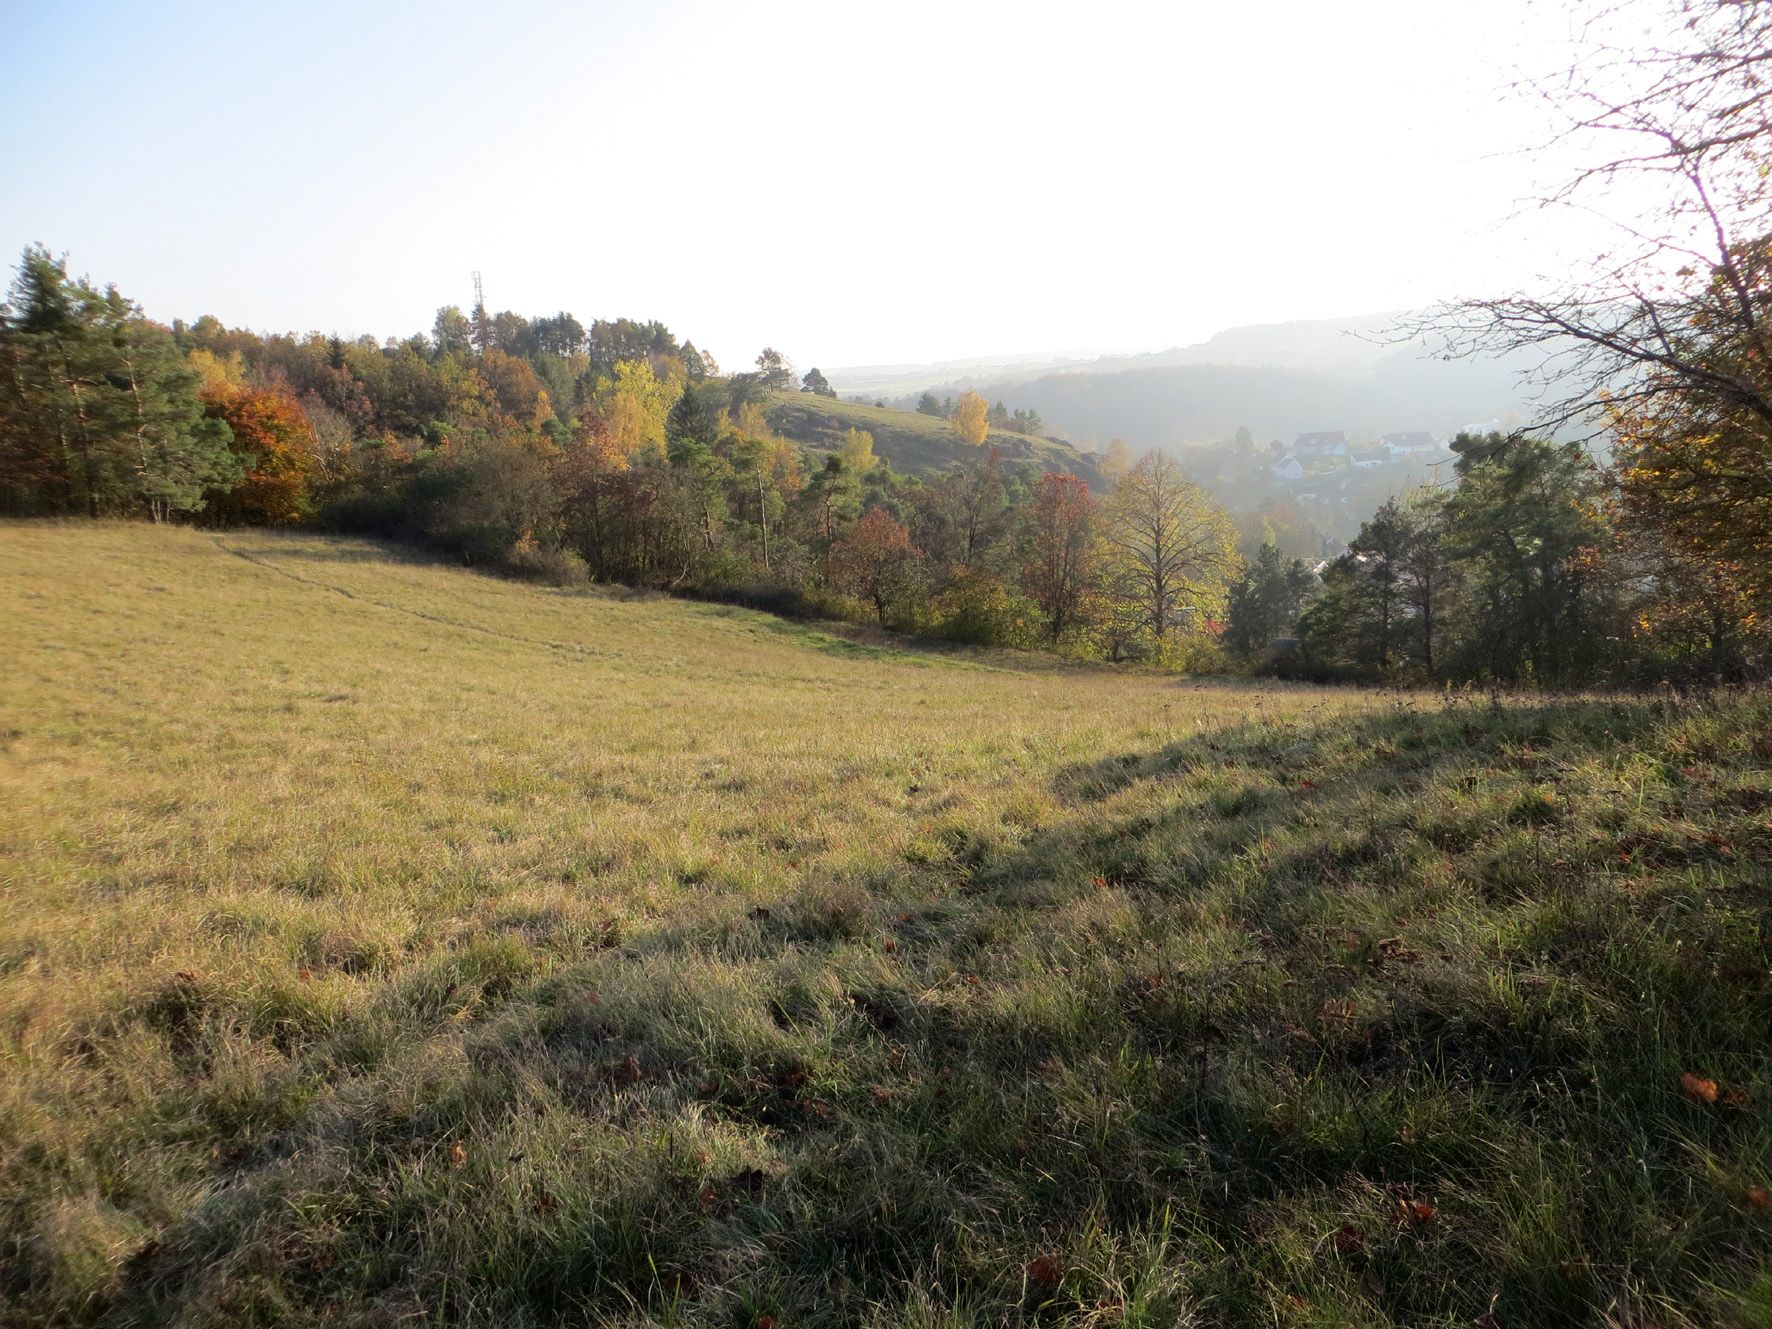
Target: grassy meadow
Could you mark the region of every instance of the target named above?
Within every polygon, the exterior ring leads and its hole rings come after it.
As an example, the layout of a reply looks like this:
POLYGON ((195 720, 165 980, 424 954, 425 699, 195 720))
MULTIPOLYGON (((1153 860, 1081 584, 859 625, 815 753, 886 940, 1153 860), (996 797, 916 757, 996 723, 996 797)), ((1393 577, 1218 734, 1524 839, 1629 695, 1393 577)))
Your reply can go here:
MULTIPOLYGON (((807 447, 827 451, 838 449, 850 427, 866 431, 874 437, 876 454, 901 472, 936 471, 953 464, 975 461, 980 450, 959 440, 953 421, 902 409, 880 407, 800 392, 771 393, 766 411, 771 427, 783 436, 807 447)), ((1034 437, 1000 429, 990 429, 986 442, 998 449, 1005 463, 1078 474, 1097 487, 1102 483, 1094 455, 1043 437, 1034 437)))
POLYGON ((1768 1325, 1772 1310, 1772 702, 1764 696, 1510 701, 1240 685, 857 642, 737 610, 606 591, 544 591, 321 536, 80 524, 4 524, 0 542, 0 1325, 946 1326, 1768 1325))

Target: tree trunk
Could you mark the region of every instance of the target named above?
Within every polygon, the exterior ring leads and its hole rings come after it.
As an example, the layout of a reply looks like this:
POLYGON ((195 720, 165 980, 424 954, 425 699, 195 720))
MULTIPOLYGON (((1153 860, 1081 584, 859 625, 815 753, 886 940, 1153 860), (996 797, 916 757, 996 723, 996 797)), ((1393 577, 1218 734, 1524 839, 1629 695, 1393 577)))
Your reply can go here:
POLYGON ((767 572, 770 567, 766 493, 761 471, 759 471, 757 479, 759 510, 759 521, 761 537, 763 567, 767 572))

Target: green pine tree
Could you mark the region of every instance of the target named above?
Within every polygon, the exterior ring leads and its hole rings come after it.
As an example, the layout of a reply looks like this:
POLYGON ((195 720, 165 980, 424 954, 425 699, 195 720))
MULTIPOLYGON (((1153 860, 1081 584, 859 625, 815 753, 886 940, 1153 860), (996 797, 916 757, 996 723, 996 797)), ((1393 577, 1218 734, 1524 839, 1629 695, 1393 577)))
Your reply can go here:
POLYGON ((101 292, 87 282, 69 278, 64 263, 34 245, 25 251, 0 324, 0 360, 9 372, 0 396, 0 499, 15 510, 106 515, 147 514, 157 520, 202 507, 204 490, 231 484, 240 471, 229 450, 226 426, 204 418, 195 383, 168 330, 151 322, 114 288, 101 292))

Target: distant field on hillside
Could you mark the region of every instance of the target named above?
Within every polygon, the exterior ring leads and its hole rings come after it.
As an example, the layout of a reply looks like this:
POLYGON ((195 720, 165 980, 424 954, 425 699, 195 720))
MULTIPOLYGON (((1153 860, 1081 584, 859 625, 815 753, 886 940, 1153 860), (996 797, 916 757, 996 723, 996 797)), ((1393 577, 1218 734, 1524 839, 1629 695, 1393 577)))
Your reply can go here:
POLYGON ((950 1326, 1752 1325, 1772 1320, 1772 704, 1764 697, 1512 702, 1235 684, 868 645, 740 610, 600 590, 541 590, 319 535, 15 522, 0 532, 0 1325, 950 1326))
MULTIPOLYGON (((978 450, 960 441, 951 421, 910 411, 857 404, 807 393, 776 393, 766 408, 770 424, 781 434, 805 446, 834 451, 849 428, 863 429, 874 435, 876 455, 888 460, 897 471, 910 472, 937 470, 978 455, 978 450)), ((986 443, 999 449, 1006 463, 1072 472, 1082 476, 1098 489, 1103 485, 1093 455, 1052 440, 992 429, 986 443)))

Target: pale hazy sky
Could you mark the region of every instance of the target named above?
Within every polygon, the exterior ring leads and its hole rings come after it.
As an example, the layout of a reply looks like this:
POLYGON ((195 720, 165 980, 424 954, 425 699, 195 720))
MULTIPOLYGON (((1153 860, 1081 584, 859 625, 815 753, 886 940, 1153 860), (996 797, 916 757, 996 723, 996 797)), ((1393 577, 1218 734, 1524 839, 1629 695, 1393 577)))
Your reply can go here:
POLYGON ((938 3, 454 2, 332 4, 8 3, 8 78, 0 91, 0 249, 40 240, 166 320, 212 312, 233 326, 387 335, 427 330, 439 304, 469 305, 478 268, 492 308, 661 319, 735 369, 772 343, 804 368, 1045 349, 1152 350, 1197 340, 1227 325, 1391 310, 1529 280, 1588 243, 1568 221, 1501 225, 1544 164, 1511 151, 1538 136, 1537 110, 1502 90, 1518 70, 1552 63, 1570 26, 1563 5, 1516 0, 1270 0, 1266 3, 938 3))

